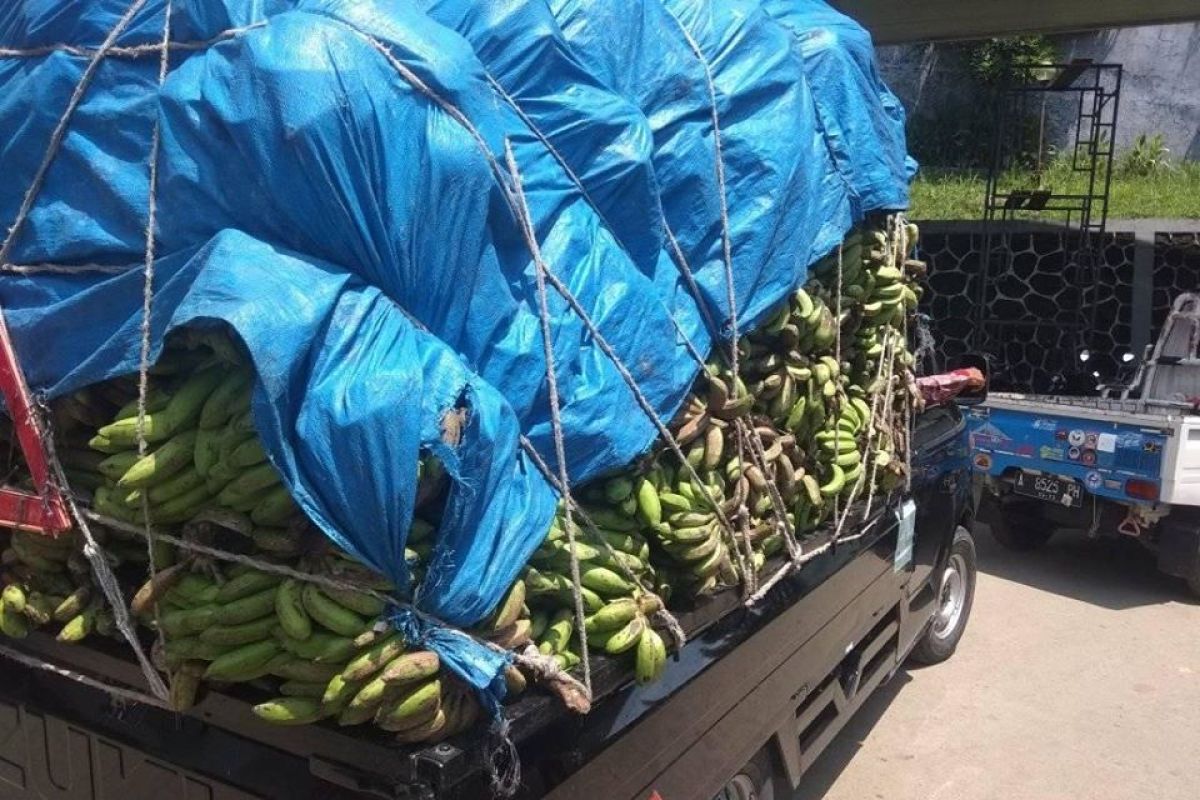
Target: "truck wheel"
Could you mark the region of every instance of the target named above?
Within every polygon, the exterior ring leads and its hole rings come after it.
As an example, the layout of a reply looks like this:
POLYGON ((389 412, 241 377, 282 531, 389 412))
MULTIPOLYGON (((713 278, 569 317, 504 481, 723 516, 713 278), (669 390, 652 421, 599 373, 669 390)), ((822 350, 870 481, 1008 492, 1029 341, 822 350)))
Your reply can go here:
POLYGON ((1031 551, 1043 546, 1050 539, 1054 532, 1054 528, 1041 512, 1036 501, 1027 501, 1021 500, 1001 502, 999 498, 992 498, 980 501, 982 506, 985 502, 992 507, 981 511, 979 518, 988 524, 994 539, 1007 548, 1016 551, 1031 551))
POLYGON ((917 663, 928 665, 943 662, 952 656, 965 630, 971 611, 976 582, 976 550, 973 536, 960 525, 956 530, 947 562, 940 582, 938 607, 928 627, 911 652, 910 658, 917 663))
POLYGON ((772 752, 772 747, 768 745, 761 748, 751 760, 714 796, 712 800, 784 800, 792 794, 787 777, 772 752))

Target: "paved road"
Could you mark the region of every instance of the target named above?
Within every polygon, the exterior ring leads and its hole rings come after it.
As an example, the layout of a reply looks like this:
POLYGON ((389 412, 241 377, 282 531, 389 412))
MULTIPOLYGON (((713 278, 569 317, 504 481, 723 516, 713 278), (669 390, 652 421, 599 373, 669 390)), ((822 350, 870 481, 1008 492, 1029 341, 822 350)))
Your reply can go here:
POLYGON ((900 672, 868 702, 810 771, 795 800, 1195 800, 1200 797, 1200 607, 1179 582, 1156 573, 1152 558, 1134 544, 1092 541, 1062 532, 1043 550, 1028 555, 1003 551, 983 528, 978 533, 980 577, 971 623, 955 657, 941 666, 900 672))

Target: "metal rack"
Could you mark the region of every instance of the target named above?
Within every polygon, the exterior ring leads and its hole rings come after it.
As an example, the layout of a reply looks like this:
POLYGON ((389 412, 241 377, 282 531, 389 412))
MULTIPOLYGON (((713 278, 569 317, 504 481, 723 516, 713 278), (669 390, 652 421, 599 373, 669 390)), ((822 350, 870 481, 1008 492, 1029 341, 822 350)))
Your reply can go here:
MULTIPOLYGON (((1012 72, 1034 77, 1028 80, 1013 79, 995 89, 990 164, 986 182, 979 278, 976 284, 972 349, 1002 359, 999 346, 1015 330, 1025 329, 1032 337, 1038 329, 1053 326, 1068 335, 1071 353, 1084 350, 1095 323, 1096 287, 1107 217, 1122 70, 1121 65, 1078 60, 1070 63, 1030 65, 1012 72), (995 281, 1012 270, 1013 253, 1007 223, 1048 217, 1063 231, 1066 250, 1063 269, 1066 281, 1075 291, 1063 292, 1064 306, 1050 319, 1004 319, 995 314, 995 281), (1074 132, 1070 155, 1072 171, 1085 176, 1083 192, 1058 192, 1041 184, 1048 109, 1053 101, 1059 107, 1072 99, 1075 112, 1074 132), (1014 166, 1027 167, 1032 152, 1038 186, 1008 186, 1005 177, 1014 166)), ((1070 357, 1063 366, 1078 369, 1081 363, 1070 357)))
POLYGON ((69 529, 71 524, 65 499, 53 477, 47 453, 45 432, 34 408, 34 402, 10 339, 3 315, 0 309, 0 393, 13 424, 15 436, 30 472, 34 491, 0 483, 0 526, 52 536, 58 535, 69 529))

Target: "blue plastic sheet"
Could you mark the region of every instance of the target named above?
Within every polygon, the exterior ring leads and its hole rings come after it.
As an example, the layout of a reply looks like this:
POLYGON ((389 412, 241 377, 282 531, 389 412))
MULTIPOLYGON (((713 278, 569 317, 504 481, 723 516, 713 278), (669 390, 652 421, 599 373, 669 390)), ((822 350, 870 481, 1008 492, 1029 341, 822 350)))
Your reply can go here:
POLYGON ((870 35, 849 17, 830 7, 824 0, 760 0, 765 11, 796 36, 813 93, 822 130, 838 168, 854 198, 858 213, 881 209, 908 207, 908 184, 916 173, 917 164, 905 151, 905 111, 899 99, 888 89, 879 75, 870 35))
MULTIPOLYGON (((864 212, 904 206, 908 176, 900 108, 876 77, 865 32, 821 3, 745 0, 418 0, 174 0, 167 80, 157 86, 164 3, 148 0, 115 40, 120 49, 100 62, 8 254, 11 264, 75 266, 77 274, 0 276, 0 299, 32 386, 51 397, 137 368, 151 137, 159 129, 157 257, 152 331, 156 354, 166 332, 184 326, 225 326, 246 343, 258 375, 253 412, 272 462, 309 516, 334 541, 400 583, 407 580, 403 546, 412 517, 417 459, 424 449, 444 461, 454 483, 432 564, 414 603, 425 616, 400 615, 395 622, 436 649, 450 667, 493 700, 503 695, 502 657, 428 621, 468 628, 491 612, 545 534, 557 497, 521 448, 521 436, 555 464, 534 263, 518 224, 518 183, 546 264, 585 311, 585 321, 551 288, 550 323, 570 479, 581 482, 627 464, 651 445, 657 432, 596 337, 604 336, 661 420, 674 415, 699 369, 685 344, 704 354, 733 330, 725 273, 732 273, 738 327, 745 330, 764 318, 864 212), (455 448, 440 441, 441 416, 460 405, 470 411, 465 439, 455 448), (117 276, 87 269, 96 265, 129 266, 117 276), (510 147, 519 170, 514 179, 504 160, 510 147), (700 297, 688 290, 687 270, 696 276, 700 297)), ((11 225, 88 60, 129 7, 124 0, 27 0, 0 8, 0 46, 30 51, 0 58, 0 220, 11 225)))

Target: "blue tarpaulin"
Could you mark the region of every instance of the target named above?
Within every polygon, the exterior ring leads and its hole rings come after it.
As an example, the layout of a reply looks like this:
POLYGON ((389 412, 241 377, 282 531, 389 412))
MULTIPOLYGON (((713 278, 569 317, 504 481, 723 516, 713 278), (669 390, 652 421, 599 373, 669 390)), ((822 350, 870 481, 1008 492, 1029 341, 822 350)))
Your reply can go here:
MULTIPOLYGON (((760 322, 864 213, 905 206, 909 176, 900 106, 877 78, 866 32, 817 0, 223 0, 173 0, 167 78, 159 85, 163 0, 22 0, 0 9, 0 221, 13 226, 76 86, 89 80, 8 247, 6 262, 34 270, 1 273, 0 301, 32 387, 50 397, 137 369, 152 140, 159 133, 153 344, 176 327, 223 326, 245 343, 257 373, 253 413, 271 459, 308 516, 339 545, 403 585, 419 455, 428 450, 445 462, 453 484, 432 564, 415 603, 432 617, 467 628, 492 611, 545 534, 557 497, 520 446, 522 435, 553 465, 554 453, 533 260, 517 222, 514 180, 519 182, 545 263, 587 314, 585 320, 551 289, 550 324, 570 479, 580 482, 627 464, 651 445, 657 432, 594 334, 604 336, 661 419, 674 415, 699 369, 684 343, 703 353, 732 332, 728 274, 741 330, 760 322), (441 442, 441 417, 460 405, 469 411, 466 435, 456 447, 441 442), (122 21, 111 51, 89 68, 106 39, 122 21), (510 146, 520 175, 512 177, 504 160, 510 146)), ((475 687, 500 697, 502 656, 400 618, 475 687)))

